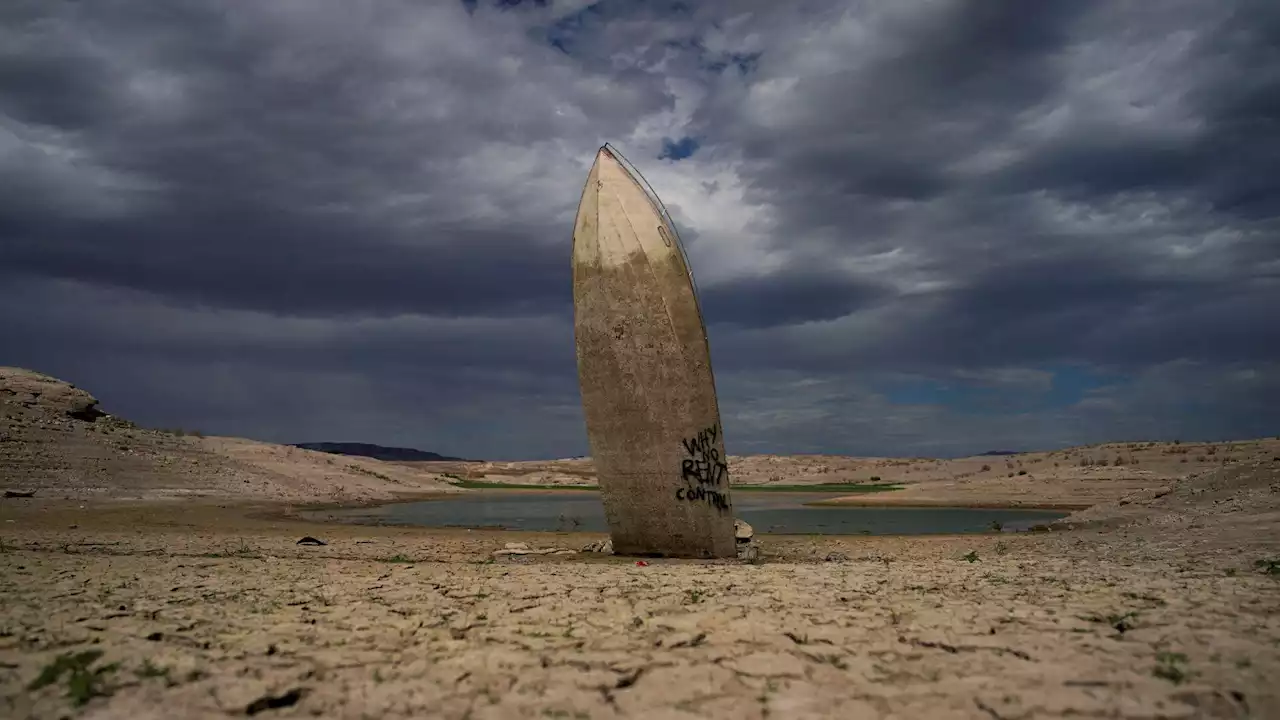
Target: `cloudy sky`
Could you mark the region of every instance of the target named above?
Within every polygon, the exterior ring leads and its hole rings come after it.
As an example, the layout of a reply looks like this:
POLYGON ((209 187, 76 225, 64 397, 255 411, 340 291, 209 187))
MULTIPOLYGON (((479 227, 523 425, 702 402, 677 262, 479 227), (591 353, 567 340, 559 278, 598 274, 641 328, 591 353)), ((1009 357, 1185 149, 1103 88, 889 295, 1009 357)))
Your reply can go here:
POLYGON ((967 0, 447 1, 277 0, 247 3, 182 0, 6 0, 0 4, 0 363, 35 368, 89 388, 109 411, 147 424, 282 441, 367 441, 483 458, 543 458, 587 453, 576 375, 569 262, 573 213, 595 149, 610 140, 638 165, 670 208, 685 237, 705 307, 729 451, 944 455, 1122 439, 1225 438, 1280 434, 1280 8, 1273 0, 967 0))

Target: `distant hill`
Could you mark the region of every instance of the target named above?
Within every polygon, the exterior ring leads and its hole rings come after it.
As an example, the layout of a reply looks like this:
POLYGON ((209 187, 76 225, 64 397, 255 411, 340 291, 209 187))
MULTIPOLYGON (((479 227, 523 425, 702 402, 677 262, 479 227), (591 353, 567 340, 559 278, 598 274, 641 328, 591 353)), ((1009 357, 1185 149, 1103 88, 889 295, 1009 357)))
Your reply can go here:
POLYGON ((980 454, 979 456, 997 456, 1016 455, 1020 453, 1013 451, 993 450, 995 451, 988 451, 980 454))
POLYGON ((327 442, 315 442, 313 443, 297 443, 292 445, 295 447, 340 455, 364 457, 386 461, 463 461, 464 459, 411 448, 389 447, 365 443, 327 442))

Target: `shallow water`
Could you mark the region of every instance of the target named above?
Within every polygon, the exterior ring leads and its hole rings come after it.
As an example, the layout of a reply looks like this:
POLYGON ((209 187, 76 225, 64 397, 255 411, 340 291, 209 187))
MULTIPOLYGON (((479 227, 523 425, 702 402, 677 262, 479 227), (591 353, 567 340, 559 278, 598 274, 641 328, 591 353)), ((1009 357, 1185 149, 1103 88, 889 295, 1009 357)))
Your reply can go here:
MULTIPOLYGON (((957 508, 814 507, 802 504, 844 495, 821 493, 740 493, 733 497, 736 516, 751 524, 758 533, 851 535, 934 534, 989 532, 997 522, 1005 530, 1019 530, 1067 516, 1064 512, 1036 510, 957 508)), ((523 493, 492 491, 445 499, 383 506, 371 509, 327 511, 323 514, 350 521, 433 527, 499 528, 532 531, 608 531, 598 494, 557 491, 523 493)))

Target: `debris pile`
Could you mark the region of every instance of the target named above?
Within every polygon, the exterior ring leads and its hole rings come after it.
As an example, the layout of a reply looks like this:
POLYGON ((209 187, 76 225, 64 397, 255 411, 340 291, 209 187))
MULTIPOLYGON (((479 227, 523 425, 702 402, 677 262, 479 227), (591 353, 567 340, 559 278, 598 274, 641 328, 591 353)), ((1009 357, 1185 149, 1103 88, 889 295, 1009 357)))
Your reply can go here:
POLYGON ((753 563, 758 562, 760 558, 760 550, 758 544, 753 541, 754 532, 752 526, 739 519, 735 519, 735 535, 738 559, 753 563))

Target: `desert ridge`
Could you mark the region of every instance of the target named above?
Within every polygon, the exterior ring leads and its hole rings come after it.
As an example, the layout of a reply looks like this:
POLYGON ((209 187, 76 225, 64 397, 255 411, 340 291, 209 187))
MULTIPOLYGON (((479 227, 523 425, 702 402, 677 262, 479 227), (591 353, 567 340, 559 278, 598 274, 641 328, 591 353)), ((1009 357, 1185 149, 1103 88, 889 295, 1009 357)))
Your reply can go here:
MULTIPOLYGON (((187 498, 238 499, 268 502, 364 504, 468 492, 482 486, 556 487, 593 486, 598 482, 590 458, 512 462, 474 461, 386 461, 339 455, 241 438, 204 436, 194 431, 147 429, 107 413, 89 391, 32 370, 0 367, 0 464, 7 490, 60 498, 155 500, 187 498)), ((733 487, 748 488, 841 486, 890 484, 901 489, 887 492, 855 493, 834 502, 853 505, 890 505, 1083 508, 1091 505, 1159 492, 1181 476, 1280 458, 1280 441, 1274 437, 1226 442, 1123 442, 1036 452, 949 459, 781 455, 728 456, 727 465, 733 487)))

